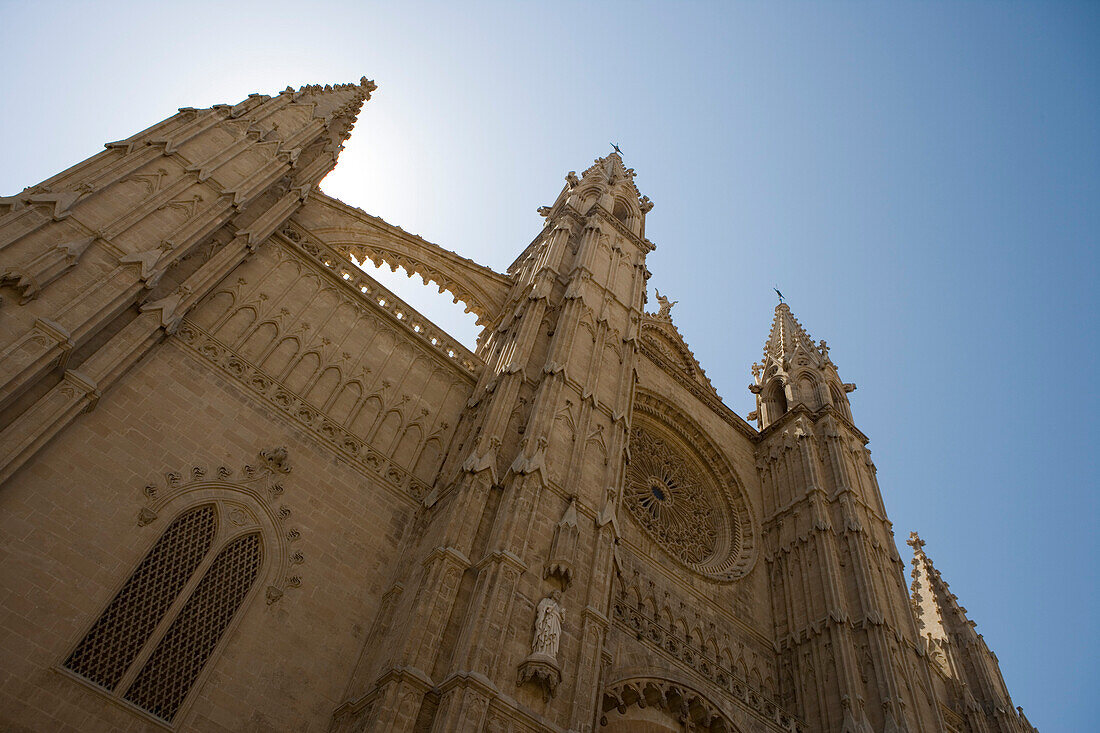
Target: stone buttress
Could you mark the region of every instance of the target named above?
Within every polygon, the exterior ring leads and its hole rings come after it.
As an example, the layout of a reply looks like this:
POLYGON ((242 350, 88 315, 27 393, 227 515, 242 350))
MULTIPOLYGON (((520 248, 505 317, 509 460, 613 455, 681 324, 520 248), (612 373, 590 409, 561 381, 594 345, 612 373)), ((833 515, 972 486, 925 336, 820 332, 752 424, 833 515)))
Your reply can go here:
POLYGON ((636 339, 645 296, 645 255, 654 247, 643 237, 643 216, 651 207, 633 185, 633 172, 614 154, 599 160, 579 178, 572 173, 554 205, 539 210, 545 217, 544 229, 508 270, 514 283, 504 308, 482 335, 477 352, 487 365, 462 417, 436 492, 426 503, 419 540, 407 549, 412 567, 396 576, 372 639, 335 723, 337 731, 365 725, 374 730, 476 731, 510 719, 534 724, 531 715, 559 729, 592 730, 598 693, 602 643, 607 625, 614 537, 612 528, 631 410, 636 339), (557 661, 537 670, 526 665, 538 603, 557 590, 566 613, 557 661))
POLYGON ((0 481, 6 479, 79 414, 93 409, 101 394, 157 343, 173 332, 190 309, 297 211, 334 164, 362 106, 376 86, 365 78, 358 84, 290 88, 275 96, 253 94, 237 105, 217 105, 209 109, 182 108, 177 114, 125 140, 109 143, 103 152, 19 194, 0 199, 0 481))
POLYGON ((944 724, 930 694, 930 679, 903 585, 903 564, 897 552, 864 436, 853 424, 846 394, 856 387, 841 382, 824 341, 814 344, 785 304, 778 305, 762 363, 753 366, 757 411, 751 415, 762 426, 756 462, 763 482, 765 555, 769 568, 776 639, 780 649, 780 684, 785 694, 792 695, 811 729, 858 733, 944 730, 944 724))

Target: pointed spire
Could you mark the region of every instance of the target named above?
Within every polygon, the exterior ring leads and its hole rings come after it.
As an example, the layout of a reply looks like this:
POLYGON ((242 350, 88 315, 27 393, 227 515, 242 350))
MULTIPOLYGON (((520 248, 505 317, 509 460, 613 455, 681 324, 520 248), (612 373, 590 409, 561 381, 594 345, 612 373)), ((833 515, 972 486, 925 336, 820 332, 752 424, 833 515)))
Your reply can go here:
POLYGON ((1015 710, 999 669, 999 664, 961 605, 924 550, 925 542, 913 531, 906 543, 913 549, 911 599, 919 633, 926 642, 929 662, 938 673, 952 682, 955 698, 951 703, 958 713, 970 718, 981 718, 990 729, 1005 730, 995 719, 1003 720, 1009 725, 1008 730, 1030 731, 1034 730, 1020 712, 1015 710))
POLYGON ((953 597, 947 584, 924 551, 925 543, 914 530, 910 535, 907 543, 913 550, 911 577, 912 581, 910 589, 911 599, 921 636, 926 639, 949 640, 949 627, 957 625, 968 625, 964 610, 953 603, 953 597))
POLYGON ((635 170, 626 168, 619 153, 612 153, 598 159, 578 177, 575 171, 570 171, 565 177, 565 184, 552 205, 539 207, 538 211, 546 220, 544 226, 550 226, 566 211, 586 217, 599 212, 616 221, 641 240, 648 251, 654 246, 645 239, 645 216, 654 206, 647 196, 642 196, 634 182, 635 170))
POLYGON ((595 159, 593 165, 584 171, 581 177, 581 183, 594 183, 602 187, 609 187, 613 189, 627 189, 632 195, 644 215, 654 206, 647 196, 643 196, 638 189, 634 181, 636 174, 634 169, 626 167, 621 156, 618 152, 613 152, 606 156, 595 159))
POLYGON ((809 353, 816 352, 817 348, 809 335, 794 316, 786 303, 780 302, 775 309, 775 313, 770 333, 764 351, 765 358, 770 357, 781 360, 785 357, 791 357, 800 345, 809 353))
POLYGON ((762 362, 752 365, 753 380, 748 389, 757 395, 757 410, 749 414, 748 418, 757 420, 761 428, 766 428, 789 410, 800 404, 804 405, 813 412, 830 405, 847 420, 851 419, 846 393, 855 389, 855 385, 842 383, 830 358, 828 347, 823 340, 817 345, 794 316, 786 303, 780 302, 776 307, 770 332, 764 348, 762 362))
POLYGON ((296 101, 307 103, 311 102, 315 105, 314 116, 328 118, 345 115, 356 116, 363 103, 369 99, 378 86, 372 81, 363 76, 358 83, 353 83, 330 85, 305 85, 293 94, 296 101))

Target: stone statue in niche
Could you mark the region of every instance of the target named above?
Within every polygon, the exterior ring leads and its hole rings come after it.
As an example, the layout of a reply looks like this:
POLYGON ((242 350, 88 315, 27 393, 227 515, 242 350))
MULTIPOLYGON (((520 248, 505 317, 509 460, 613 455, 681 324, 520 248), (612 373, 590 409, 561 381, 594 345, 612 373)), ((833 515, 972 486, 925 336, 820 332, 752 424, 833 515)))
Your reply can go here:
POLYGON ((555 589, 549 597, 543 599, 539 604, 537 609, 535 627, 535 634, 532 646, 532 654, 544 654, 552 658, 556 658, 560 640, 564 610, 560 602, 561 598, 561 592, 555 589))
POLYGON ((521 685, 527 682, 532 682, 542 687, 544 696, 547 700, 554 695, 561 678, 561 672, 556 657, 561 638, 564 615, 564 609, 561 603, 561 591, 555 590, 547 597, 542 599, 537 606, 535 620, 531 654, 520 664, 517 684, 521 685))

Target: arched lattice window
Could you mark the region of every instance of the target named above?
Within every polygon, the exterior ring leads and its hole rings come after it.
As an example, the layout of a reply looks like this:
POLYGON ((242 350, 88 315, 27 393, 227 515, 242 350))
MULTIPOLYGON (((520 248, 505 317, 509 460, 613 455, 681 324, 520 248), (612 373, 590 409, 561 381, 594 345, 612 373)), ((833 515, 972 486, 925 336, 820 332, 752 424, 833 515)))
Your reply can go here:
POLYGON ((263 563, 263 542, 258 530, 226 536, 232 522, 221 521, 221 506, 212 502, 185 511, 171 523, 66 660, 62 666, 165 721, 171 723, 228 626, 251 589, 263 563))

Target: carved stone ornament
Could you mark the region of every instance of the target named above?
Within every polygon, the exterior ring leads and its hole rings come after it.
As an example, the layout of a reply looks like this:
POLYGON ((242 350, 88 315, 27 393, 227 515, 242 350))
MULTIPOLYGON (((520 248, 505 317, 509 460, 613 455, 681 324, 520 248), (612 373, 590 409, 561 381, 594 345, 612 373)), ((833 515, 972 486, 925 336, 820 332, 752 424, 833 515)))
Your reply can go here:
POLYGON ((633 518, 657 544, 688 568, 720 580, 729 580, 741 553, 738 517, 712 470, 685 443, 659 432, 650 430, 648 425, 635 425, 631 432, 629 447, 631 459, 626 471, 623 504, 633 518))
POLYGON ((545 570, 544 577, 549 578, 557 578, 562 585, 563 590, 567 588, 572 581, 573 573, 573 566, 579 532, 575 498, 571 498, 570 503, 561 520, 556 525, 548 563, 545 570))
POLYGON ((288 458, 288 453, 285 446, 278 446, 280 447, 267 448, 260 451, 260 455, 272 470, 279 473, 289 473, 291 469, 288 458))
MULTIPOLYGON (((203 466, 191 466, 188 470, 165 472, 163 483, 147 483, 141 491, 147 502, 138 512, 137 523, 143 527, 158 521, 163 516, 170 518, 173 512, 164 513, 164 508, 188 493, 202 497, 198 501, 217 502, 220 514, 227 526, 233 529, 247 527, 262 529, 262 523, 257 517, 256 510, 274 520, 285 521, 291 516, 291 509, 281 504, 276 511, 263 494, 264 486, 272 498, 282 495, 284 488, 280 482, 268 483, 274 477, 291 471, 285 448, 270 448, 258 451, 262 461, 258 466, 244 465, 239 479, 230 481, 235 472, 226 466, 218 466, 215 471, 203 466), (250 507, 239 502, 230 492, 241 492, 257 504, 250 507)), ((274 549, 277 561, 275 574, 265 592, 266 604, 271 605, 282 599, 287 589, 301 587, 301 576, 289 574, 291 569, 306 563, 306 556, 301 552, 292 552, 286 545, 274 549)), ((284 533, 287 543, 295 542, 302 536, 298 529, 275 529, 284 533)))
POLYGON ((537 608, 531 654, 519 665, 517 685, 532 682, 542 687, 547 700, 554 695, 561 680, 561 672, 556 657, 560 641, 564 616, 564 609, 561 604, 561 592, 556 590, 547 597, 541 600, 537 608))

